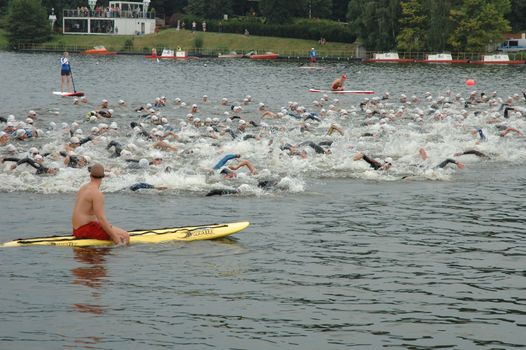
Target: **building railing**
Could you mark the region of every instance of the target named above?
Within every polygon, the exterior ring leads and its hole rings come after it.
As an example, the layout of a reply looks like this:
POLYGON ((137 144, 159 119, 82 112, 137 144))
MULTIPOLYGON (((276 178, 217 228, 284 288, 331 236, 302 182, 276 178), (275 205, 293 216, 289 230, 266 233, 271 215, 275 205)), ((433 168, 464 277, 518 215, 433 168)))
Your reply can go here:
POLYGON ((94 10, 82 9, 67 9, 63 10, 63 17, 74 17, 97 18, 136 18, 155 19, 155 13, 151 12, 135 11, 125 11, 115 10, 112 8, 107 9, 94 10))

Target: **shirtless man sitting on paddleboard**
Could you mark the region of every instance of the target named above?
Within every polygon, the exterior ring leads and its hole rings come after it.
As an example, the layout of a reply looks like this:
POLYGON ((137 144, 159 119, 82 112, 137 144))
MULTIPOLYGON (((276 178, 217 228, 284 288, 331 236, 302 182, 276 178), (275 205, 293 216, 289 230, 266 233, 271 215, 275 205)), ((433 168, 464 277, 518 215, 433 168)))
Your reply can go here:
POLYGON ((97 163, 90 168, 90 182, 82 185, 77 194, 75 206, 73 210, 72 219, 73 235, 77 238, 107 240, 111 240, 116 244, 120 245, 129 243, 129 236, 128 232, 109 223, 105 215, 104 208, 104 197, 100 190, 100 186, 105 175, 104 168, 101 164, 97 163))
POLYGON ((331 86, 331 90, 334 91, 341 91, 345 88, 343 86, 345 81, 347 77, 344 73, 341 77, 335 80, 334 81, 331 86))

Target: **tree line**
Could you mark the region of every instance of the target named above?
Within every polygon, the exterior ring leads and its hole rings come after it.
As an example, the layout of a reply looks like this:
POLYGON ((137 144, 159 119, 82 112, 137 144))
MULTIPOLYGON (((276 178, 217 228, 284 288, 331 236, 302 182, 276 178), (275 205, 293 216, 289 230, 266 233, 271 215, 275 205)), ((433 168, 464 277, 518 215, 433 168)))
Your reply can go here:
MULTIPOLYGON (((313 18, 312 26, 316 26, 316 19, 346 22, 352 36, 357 37, 366 49, 382 51, 394 49, 406 51, 439 51, 446 50, 475 51, 484 50, 489 43, 502 41, 502 33, 513 31, 526 30, 526 0, 286 0, 151 0, 150 8, 155 10, 156 14, 169 18, 173 16, 189 15, 205 19, 222 19, 226 14, 230 18, 234 17, 260 20, 263 25, 267 24, 275 26, 284 25, 290 26, 297 18, 313 18)), ((6 26, 11 38, 25 38, 35 40, 45 37, 43 28, 36 37, 33 33, 26 33, 36 26, 42 26, 52 7, 61 21, 62 9, 70 9, 86 5, 86 0, 0 0, 0 13, 5 14, 7 8, 11 14, 7 16, 6 26), (31 20, 38 24, 26 24, 31 20)), ((98 0, 97 5, 107 6, 109 1, 98 0)))

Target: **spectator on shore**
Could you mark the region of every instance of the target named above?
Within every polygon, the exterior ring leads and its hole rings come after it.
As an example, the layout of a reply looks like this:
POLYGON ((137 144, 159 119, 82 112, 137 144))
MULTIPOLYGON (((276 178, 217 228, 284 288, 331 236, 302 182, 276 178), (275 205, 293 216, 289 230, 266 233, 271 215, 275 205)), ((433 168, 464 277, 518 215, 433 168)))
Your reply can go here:
POLYGON ((193 21, 192 24, 192 33, 195 33, 196 29, 196 25, 197 25, 195 21, 193 21))
POLYGON ((221 20, 219 23, 218 29, 221 34, 223 31, 223 23, 221 20))
POLYGON ((206 32, 207 30, 207 26, 206 21, 203 21, 202 24, 202 28, 203 32, 206 32))
POLYGON ((250 34, 248 30, 249 29, 245 29, 244 31, 244 35, 247 36, 251 35, 250 34))

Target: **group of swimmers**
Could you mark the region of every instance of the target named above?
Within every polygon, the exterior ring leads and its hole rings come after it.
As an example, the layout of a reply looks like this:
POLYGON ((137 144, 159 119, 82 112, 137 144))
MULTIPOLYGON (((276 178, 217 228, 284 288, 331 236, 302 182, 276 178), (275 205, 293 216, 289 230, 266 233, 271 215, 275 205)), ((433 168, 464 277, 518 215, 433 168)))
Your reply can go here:
MULTIPOLYGON (((249 95, 234 101, 224 98, 215 103, 205 95, 198 103, 188 104, 178 98, 170 100, 162 96, 148 103, 130 106, 123 99, 112 103, 105 99, 95 106, 86 99, 74 99, 73 103, 77 111, 77 121, 70 124, 50 122, 32 110, 23 119, 12 116, 0 116, 0 157, 5 165, 0 171, 10 173, 33 168, 35 175, 55 175, 63 168, 81 169, 87 167, 94 160, 107 162, 108 174, 148 172, 172 173, 182 169, 204 174, 213 181, 229 184, 242 173, 241 182, 253 176, 253 186, 267 189, 282 177, 299 174, 288 166, 297 159, 311 164, 319 159, 334 159, 334 163, 342 163, 345 153, 354 153, 349 157, 357 164, 363 160, 373 171, 399 174, 401 178, 408 178, 424 169, 442 169, 452 164, 461 170, 465 164, 453 158, 472 154, 483 160, 491 159, 482 145, 488 141, 489 130, 494 129, 499 137, 522 136, 519 126, 526 114, 525 94, 518 94, 502 99, 495 93, 487 94, 474 92, 466 97, 446 91, 444 95, 433 97, 431 93, 408 97, 402 94, 396 99, 386 92, 382 97, 365 98, 356 104, 346 104, 325 94, 307 108, 294 101, 281 108, 273 110, 263 103, 256 104, 249 95), (404 155, 388 154, 389 150, 386 144, 403 131, 424 135, 429 134, 432 125, 447 125, 452 128, 448 133, 465 135, 467 149, 454 152, 428 166, 428 151, 422 145, 404 155), (409 161, 401 159, 408 167, 397 169, 394 158, 407 156, 414 157, 409 161)), ((167 189, 170 185, 140 181, 125 187, 132 190, 153 189, 167 189)), ((234 184, 229 191, 211 189, 213 194, 238 193, 234 184)), ((345 75, 332 85, 334 89, 342 88, 345 75)), ((365 170, 360 165, 347 165, 349 171, 365 170)))

